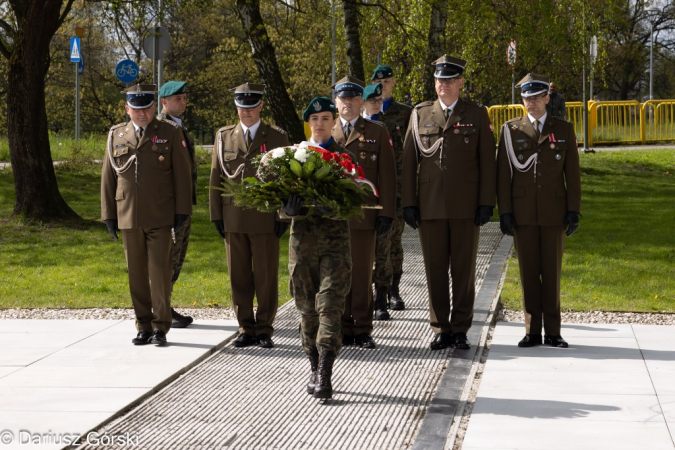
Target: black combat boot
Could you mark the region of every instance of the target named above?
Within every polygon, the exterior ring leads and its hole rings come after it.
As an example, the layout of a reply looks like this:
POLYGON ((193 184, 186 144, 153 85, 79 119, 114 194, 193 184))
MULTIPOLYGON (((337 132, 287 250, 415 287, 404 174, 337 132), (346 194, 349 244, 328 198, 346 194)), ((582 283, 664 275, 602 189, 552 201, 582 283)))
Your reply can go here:
POLYGON ((319 353, 315 347, 308 355, 310 361, 311 367, 311 372, 310 379, 307 385, 307 392, 310 394, 314 394, 315 390, 315 386, 317 381, 317 373, 319 362, 319 353))
POLYGON ((374 320, 390 320, 390 315, 387 310, 387 292, 388 288, 386 286, 377 288, 374 303, 375 307, 374 320))
POLYGON ((317 376, 317 382, 313 394, 314 398, 327 399, 332 399, 332 388, 331 379, 333 366, 336 356, 335 352, 328 350, 323 350, 320 358, 317 376))
POLYGON ((391 287, 390 285, 388 294, 389 298, 389 305, 390 309, 395 310, 404 310, 405 306, 404 302, 400 296, 399 291, 399 285, 402 274, 394 274, 393 277, 391 287))

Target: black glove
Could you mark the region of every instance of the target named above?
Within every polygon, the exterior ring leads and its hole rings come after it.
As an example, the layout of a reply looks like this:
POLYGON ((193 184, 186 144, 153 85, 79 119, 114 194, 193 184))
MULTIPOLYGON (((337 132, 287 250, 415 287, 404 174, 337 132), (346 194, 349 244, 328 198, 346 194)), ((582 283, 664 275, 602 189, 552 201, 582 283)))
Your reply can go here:
POLYGON ((383 237, 387 235, 391 228, 393 223, 393 219, 388 217, 381 216, 377 218, 376 225, 376 231, 378 237, 383 237))
POLYGON ((119 232, 118 224, 118 220, 114 219, 106 219, 105 221, 108 231, 114 240, 118 240, 119 239, 117 233, 118 230, 119 232))
POLYGON ((223 220, 215 220, 211 223, 213 223, 216 230, 220 236, 220 237, 224 239, 225 235, 224 228, 224 224, 223 220))
POLYGON ((303 205, 303 201, 301 197, 296 194, 291 194, 287 201, 282 201, 282 208, 285 214, 290 217, 297 216, 300 212, 303 205))
POLYGON ((514 230, 517 226, 514 216, 510 213, 505 213, 500 216, 500 227, 503 234, 510 236, 514 236, 514 230))
POLYGON ((489 222, 493 214, 493 207, 489 206, 479 206, 476 211, 475 224, 477 226, 482 226, 489 222))
POLYGON ((566 236, 570 236, 576 232, 579 226, 579 220, 580 214, 576 212, 567 212, 564 222, 564 229, 566 229, 566 236))
POLYGON ((409 207, 404 207, 403 212, 404 221, 412 228, 416 230, 419 226, 420 222, 420 216, 419 209, 414 206, 409 207))
POLYGON ((289 227, 289 223, 279 221, 275 221, 274 227, 276 236, 277 238, 281 238, 289 227))
POLYGON ((173 227, 174 231, 177 231, 181 229, 185 224, 189 216, 188 215, 180 214, 175 214, 173 227))

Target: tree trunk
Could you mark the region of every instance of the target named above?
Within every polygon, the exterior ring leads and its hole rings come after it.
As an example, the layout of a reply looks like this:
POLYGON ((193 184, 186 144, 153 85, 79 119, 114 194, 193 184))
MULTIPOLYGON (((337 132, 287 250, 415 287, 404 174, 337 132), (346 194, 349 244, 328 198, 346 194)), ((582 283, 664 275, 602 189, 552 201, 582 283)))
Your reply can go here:
MULTIPOLYGON (((447 0, 435 0, 431 2, 430 24, 428 36, 428 42, 429 42, 427 63, 429 64, 439 58, 446 53, 445 36, 448 14, 447 16, 448 5, 447 0)), ((424 86, 425 100, 434 100, 437 96, 434 83, 434 71, 431 66, 425 73, 424 86)))
POLYGON ((294 106, 286 89, 275 55, 274 49, 271 43, 260 13, 259 0, 237 0, 237 9, 252 50, 252 55, 260 76, 266 85, 266 91, 273 117, 277 125, 286 131, 289 135, 289 140, 293 143, 298 143, 305 140, 304 127, 297 115, 294 106))
POLYGON ((50 150, 45 100, 45 79, 50 41, 60 25, 59 18, 63 2, 59 0, 35 0, 24 4, 24 15, 18 24, 18 28, 11 50, 8 67, 8 87, 7 100, 8 122, 8 135, 16 198, 13 214, 42 221, 69 220, 80 220, 79 216, 68 206, 59 191, 50 150))
POLYGON ((360 41, 358 14, 358 8, 356 4, 349 0, 343 0, 343 11, 347 61, 349 74, 365 82, 365 76, 362 52, 360 41))

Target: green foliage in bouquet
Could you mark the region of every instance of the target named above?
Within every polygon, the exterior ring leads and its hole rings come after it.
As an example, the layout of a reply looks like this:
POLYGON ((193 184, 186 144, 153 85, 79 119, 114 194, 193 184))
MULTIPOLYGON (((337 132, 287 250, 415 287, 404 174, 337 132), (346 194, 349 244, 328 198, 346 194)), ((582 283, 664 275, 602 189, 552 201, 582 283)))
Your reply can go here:
POLYGON ((298 145, 287 147, 281 147, 259 155, 253 162, 257 169, 256 177, 245 178, 241 181, 223 177, 222 187, 215 187, 223 192, 222 196, 232 196, 237 206, 256 209, 262 212, 274 212, 281 208, 282 204, 291 194, 300 195, 311 214, 312 207, 331 210, 330 216, 343 219, 363 216, 362 207, 371 191, 377 195, 377 189, 364 177, 362 169, 353 163, 350 156, 344 153, 339 155, 317 147, 298 145))

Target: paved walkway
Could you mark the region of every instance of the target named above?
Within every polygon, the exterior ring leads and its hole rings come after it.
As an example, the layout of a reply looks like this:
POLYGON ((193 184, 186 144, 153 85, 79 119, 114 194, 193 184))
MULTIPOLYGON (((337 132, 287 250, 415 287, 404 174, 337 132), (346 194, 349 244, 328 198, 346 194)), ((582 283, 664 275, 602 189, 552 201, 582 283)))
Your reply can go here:
POLYGON ((524 324, 499 322, 496 326, 484 371, 463 444, 462 450, 488 449, 611 450, 674 450, 675 443, 675 327, 651 325, 564 324, 562 334, 570 344, 569 349, 558 349, 545 346, 527 349, 518 348, 516 344, 524 334, 524 324))

